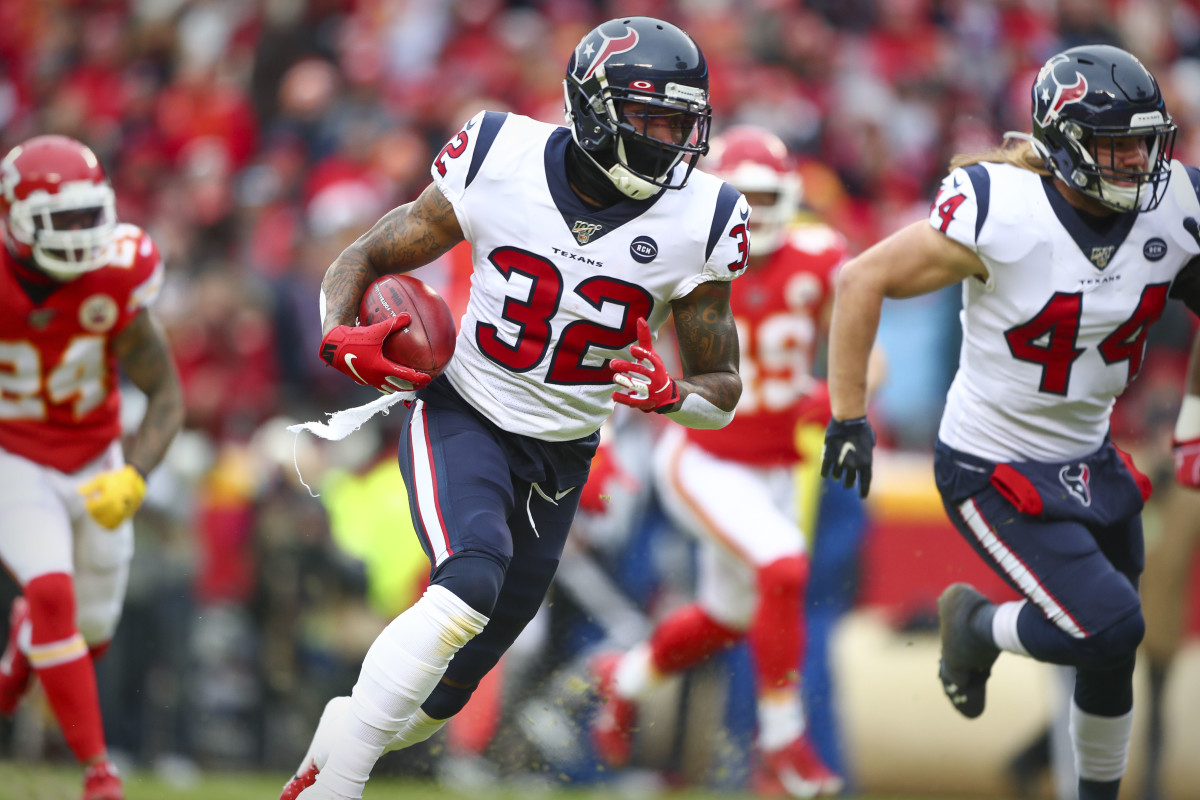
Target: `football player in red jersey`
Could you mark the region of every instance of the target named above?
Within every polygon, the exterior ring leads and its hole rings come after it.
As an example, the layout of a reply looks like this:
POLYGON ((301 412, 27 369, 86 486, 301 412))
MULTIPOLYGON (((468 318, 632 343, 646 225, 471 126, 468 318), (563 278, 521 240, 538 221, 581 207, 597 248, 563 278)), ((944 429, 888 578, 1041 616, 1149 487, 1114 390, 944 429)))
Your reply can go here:
POLYGON ((0 248, 0 475, 0 560, 22 589, 11 611, 9 640, 0 662, 0 713, 12 714, 36 674, 72 752, 85 768, 83 800, 123 800, 122 784, 109 760, 103 734, 93 662, 105 652, 119 619, 133 548, 132 516, 145 496, 145 476, 159 461, 183 422, 181 386, 164 337, 148 308, 162 283, 163 267, 156 245, 140 227, 116 222, 114 192, 93 151, 73 138, 51 135, 32 138, 12 149, 0 163, 0 220, 5 247, 0 248), (148 397, 146 412, 126 453, 120 441, 118 367, 148 397))
POLYGON ((809 797, 839 793, 844 782, 821 761, 806 735, 798 680, 804 645, 802 610, 808 567, 805 540, 796 518, 793 469, 799 461, 795 427, 809 414, 822 426, 829 418, 827 394, 812 369, 834 271, 847 255, 844 237, 823 223, 794 225, 801 185, 783 141, 757 127, 737 126, 715 140, 703 166, 743 192, 752 206, 749 267, 734 291, 731 303, 738 330, 743 391, 733 422, 716 430, 669 429, 656 449, 655 477, 666 511, 680 528, 699 536, 700 565, 696 600, 661 621, 646 642, 623 654, 603 653, 593 662, 604 703, 592 727, 598 754, 615 767, 629 761, 638 703, 666 676, 686 669, 746 636, 755 664, 759 733, 754 785, 761 794, 809 797))

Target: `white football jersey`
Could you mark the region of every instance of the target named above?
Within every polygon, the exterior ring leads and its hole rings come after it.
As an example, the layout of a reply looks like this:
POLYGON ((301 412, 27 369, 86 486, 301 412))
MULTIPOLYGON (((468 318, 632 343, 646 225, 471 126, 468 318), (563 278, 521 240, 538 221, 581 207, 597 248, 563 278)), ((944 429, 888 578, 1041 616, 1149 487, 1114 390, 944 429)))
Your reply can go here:
POLYGON ((961 318, 963 337, 959 368, 948 395, 938 437, 951 447, 997 462, 1070 460, 1095 451, 1105 440, 1115 399, 1141 370, 1148 328, 1161 315, 1172 283, 1180 269, 1200 252, 1200 246, 1184 227, 1185 217, 1200 218, 1194 170, 1174 161, 1166 199, 1153 211, 1115 216, 1101 224, 1071 207, 1046 179, 1013 165, 986 163, 953 170, 943 182, 930 213, 929 224, 977 253, 989 271, 987 284, 974 278, 964 282, 961 318))
POLYGON ((740 193, 719 179, 696 170, 684 189, 663 191, 646 201, 627 200, 601 211, 586 206, 566 183, 565 159, 571 131, 514 114, 481 111, 438 154, 431 169, 434 181, 451 203, 472 250, 473 268, 468 306, 461 323, 454 356, 445 373, 456 391, 495 424, 510 432, 550 441, 572 440, 594 433, 614 409, 611 358, 630 358, 629 345, 637 343, 636 319, 645 317, 653 333, 670 315, 670 303, 708 281, 730 281, 746 268, 748 203, 740 193))

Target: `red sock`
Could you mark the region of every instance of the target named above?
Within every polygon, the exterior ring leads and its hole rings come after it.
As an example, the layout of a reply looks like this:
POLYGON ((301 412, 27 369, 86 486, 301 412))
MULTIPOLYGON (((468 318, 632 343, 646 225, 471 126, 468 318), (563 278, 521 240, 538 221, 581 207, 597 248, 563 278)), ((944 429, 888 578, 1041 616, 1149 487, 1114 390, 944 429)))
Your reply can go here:
POLYGON ((104 753, 105 745, 93 662, 86 644, 76 628, 76 606, 72 577, 63 573, 55 573, 34 578, 25 586, 24 593, 29 603, 32 628, 32 644, 29 660, 39 679, 68 746, 80 762, 86 762, 104 753))
POLYGON ((800 555, 777 560, 760 569, 757 577, 759 600, 755 616, 749 632, 749 643, 760 688, 768 690, 798 683, 804 641, 803 618, 803 599, 808 573, 808 560, 800 555))
POLYGON ((656 628, 650 639, 651 662, 658 673, 667 674, 687 669, 709 656, 733 644, 742 638, 743 633, 716 622, 698 605, 693 603, 678 610, 662 621, 656 628))

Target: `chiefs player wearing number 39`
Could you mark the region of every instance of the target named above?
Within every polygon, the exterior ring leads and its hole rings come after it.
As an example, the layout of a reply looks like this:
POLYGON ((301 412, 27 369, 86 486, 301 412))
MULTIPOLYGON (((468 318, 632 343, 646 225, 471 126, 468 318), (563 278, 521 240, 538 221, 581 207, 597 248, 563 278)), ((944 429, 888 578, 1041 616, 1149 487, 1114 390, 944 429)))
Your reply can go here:
POLYGON ((423 596, 384 630, 370 648, 351 696, 331 699, 284 798, 358 798, 379 755, 426 740, 454 715, 535 614, 554 576, 604 422, 618 402, 690 427, 719 428, 731 419, 740 394, 737 334, 729 303, 731 283, 747 266, 749 206, 737 189, 692 167, 707 150, 710 112, 706 59, 690 36, 672 24, 642 16, 609 20, 584 36, 569 58, 564 84, 569 125, 555 126, 510 113, 483 111, 466 122, 432 162, 432 182, 416 200, 389 212, 335 260, 322 282, 323 358, 344 373, 350 355, 359 375, 383 391, 418 389, 400 435, 400 463, 415 527, 431 565, 431 584, 423 596), (469 299, 451 362, 436 379, 384 357, 379 347, 389 328, 352 335, 359 302, 367 285, 386 272, 406 272, 429 262, 466 239, 473 249, 473 272, 469 299), (671 376, 655 349, 655 334, 669 316, 675 317, 683 376, 671 376))
POLYGON ((1080 800, 1115 800, 1129 755, 1135 653, 1145 629, 1137 586, 1144 561, 1141 512, 1151 485, 1107 436, 1114 400, 1142 368, 1148 329, 1172 298, 1200 310, 1197 270, 1200 171, 1172 159, 1175 127, 1154 76, 1132 55, 1112 46, 1092 45, 1069 49, 1047 60, 1032 86, 1032 134, 1010 134, 1012 145, 981 156, 956 158, 933 203, 929 219, 904 228, 847 263, 839 275, 831 330, 830 379, 833 419, 827 430, 823 469, 868 491, 873 437, 864 415, 866 363, 884 297, 905 298, 962 282, 962 347, 959 368, 948 395, 935 448, 935 479, 951 520, 982 559, 1025 597, 995 605, 968 584, 953 584, 939 598, 941 650, 939 676, 952 707, 971 719, 983 713, 990 669, 1002 650, 1077 669, 1070 714, 1080 800))
POLYGON ((12 149, 0 164, 0 208, 4 245, 0 255, 0 504, 0 561, 22 587, 12 609, 10 637, 0 663, 0 713, 11 714, 36 675, 72 752, 85 768, 83 800, 122 800, 121 781, 109 761, 102 729, 93 664, 105 651, 119 620, 133 548, 132 517, 143 499, 146 474, 157 465, 183 422, 183 404, 179 381, 163 335, 148 309, 162 282, 163 268, 157 247, 140 227, 116 222, 114 193, 93 151, 74 139, 51 135, 32 138, 12 149), (148 399, 145 415, 123 454, 119 410, 118 367, 148 399))

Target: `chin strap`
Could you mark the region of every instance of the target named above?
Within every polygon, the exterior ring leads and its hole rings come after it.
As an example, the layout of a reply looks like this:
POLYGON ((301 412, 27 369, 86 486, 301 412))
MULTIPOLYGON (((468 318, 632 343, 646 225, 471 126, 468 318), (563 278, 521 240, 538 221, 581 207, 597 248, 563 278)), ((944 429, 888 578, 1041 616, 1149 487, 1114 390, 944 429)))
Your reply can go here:
POLYGON ((606 205, 611 205, 625 198, 644 200, 654 196, 661 188, 631 172, 628 168, 618 162, 607 168, 593 154, 575 143, 568 151, 567 164, 570 179, 586 193, 606 205))
POLYGON ((619 191, 634 200, 643 200, 654 196, 661 188, 646 180, 635 175, 623 165, 618 163, 611 168, 606 173, 619 191))

